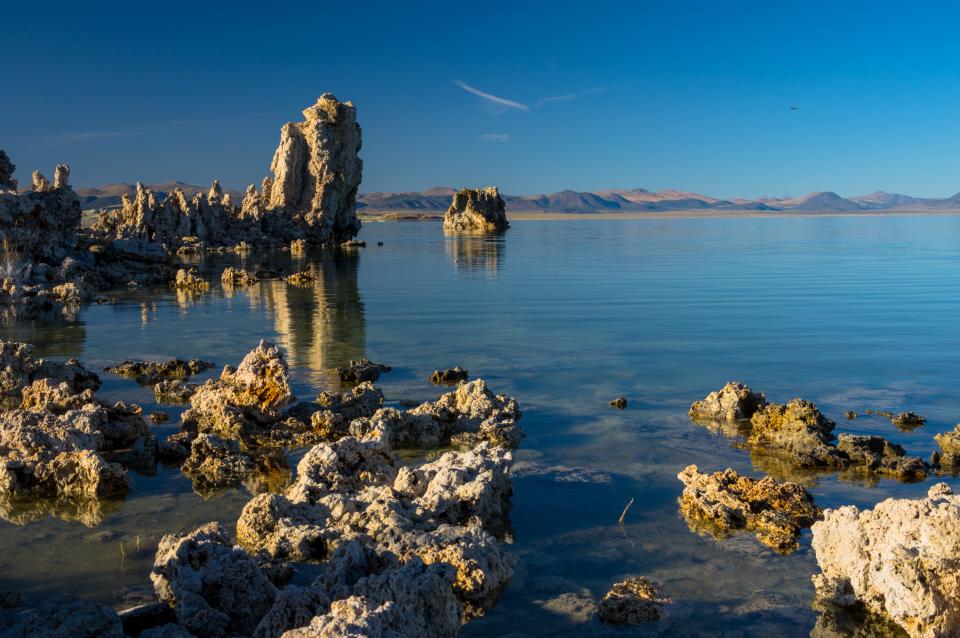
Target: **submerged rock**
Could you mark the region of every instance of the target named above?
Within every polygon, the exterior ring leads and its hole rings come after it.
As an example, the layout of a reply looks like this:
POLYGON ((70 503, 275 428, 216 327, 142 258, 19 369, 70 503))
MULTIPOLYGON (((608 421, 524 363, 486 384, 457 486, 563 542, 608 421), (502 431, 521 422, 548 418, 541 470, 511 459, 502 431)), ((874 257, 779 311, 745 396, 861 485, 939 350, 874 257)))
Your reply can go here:
POLYGON ((731 422, 746 420, 750 419, 758 410, 767 405, 763 393, 756 393, 743 383, 736 381, 730 381, 721 390, 712 392, 703 399, 693 403, 689 411, 690 418, 695 421, 708 421, 731 422))
POLYGON ((671 604, 673 600, 665 596, 657 585, 644 577, 632 577, 614 584, 601 600, 598 609, 598 616, 604 622, 610 624, 637 624, 659 620, 662 616, 664 607, 671 604))
POLYGON ((453 385, 468 379, 468 371, 458 366, 452 368, 434 371, 429 378, 430 382, 436 385, 453 385))
POLYGON ((903 412, 891 417, 891 423, 899 429, 906 431, 912 430, 924 425, 926 420, 925 418, 912 412, 903 412))
POLYGON ((453 196, 452 202, 444 217, 443 226, 445 230, 458 232, 463 231, 496 232, 506 230, 509 226, 505 211, 505 203, 495 186, 481 189, 462 189, 453 196))
POLYGON ((956 496, 945 483, 931 486, 927 497, 919 499, 887 499, 877 504, 873 510, 859 510, 853 506, 825 510, 823 520, 814 524, 812 545, 822 572, 813 578, 818 596, 839 606, 849 606, 859 602, 875 613, 883 614, 901 626, 911 636, 929 638, 951 636, 960 632, 960 581, 957 577, 957 565, 960 560, 960 496, 956 496))
POLYGON ((132 379, 142 385, 154 385, 160 382, 178 379, 183 379, 214 367, 213 363, 197 359, 182 360, 177 358, 166 362, 151 362, 136 360, 125 360, 115 366, 108 366, 104 370, 120 376, 132 379))
POLYGON ((797 538, 801 530, 820 518, 821 514, 812 497, 803 487, 794 483, 778 483, 768 476, 760 480, 738 475, 732 468, 711 474, 700 473, 694 464, 684 469, 678 476, 685 486, 679 501, 681 511, 693 529, 722 538, 738 530, 748 530, 756 533, 758 540, 778 552, 786 553, 798 548, 797 538))
POLYGON ((175 404, 187 404, 200 386, 192 383, 186 383, 178 378, 177 380, 161 381, 154 386, 154 395, 158 403, 175 404))
POLYGON ((350 360, 348 366, 344 367, 338 367, 337 371, 339 378, 342 383, 350 383, 357 384, 376 381, 382 372, 389 372, 393 369, 389 366, 372 362, 366 359, 350 360))
POLYGON ((903 481, 912 481, 925 479, 930 467, 921 458, 907 456, 904 450, 900 445, 894 444, 879 436, 840 434, 838 438, 837 448, 848 457, 853 465, 876 473, 888 475, 903 481))

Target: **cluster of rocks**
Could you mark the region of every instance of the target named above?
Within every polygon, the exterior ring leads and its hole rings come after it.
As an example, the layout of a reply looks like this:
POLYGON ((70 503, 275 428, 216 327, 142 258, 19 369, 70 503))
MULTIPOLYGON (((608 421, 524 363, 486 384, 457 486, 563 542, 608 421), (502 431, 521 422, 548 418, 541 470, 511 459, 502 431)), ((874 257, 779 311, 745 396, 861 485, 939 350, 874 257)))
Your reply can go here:
POLYGON ((259 190, 250 184, 241 203, 236 205, 215 180, 207 194, 199 193, 189 200, 178 188, 161 202, 148 187, 138 184, 135 198, 124 198, 121 210, 102 213, 94 229, 101 237, 116 240, 138 241, 161 246, 167 251, 176 251, 185 245, 202 248, 244 245, 285 245, 301 239, 314 244, 340 243, 356 235, 361 225, 355 214, 356 194, 362 177, 362 161, 358 156, 361 146, 361 133, 353 103, 340 101, 327 92, 303 112, 305 121, 285 124, 281 130, 280 142, 271 165, 272 176, 264 179, 259 190))
POLYGON ((214 482, 240 477, 254 470, 264 449, 293 445, 313 444, 296 467, 296 479, 283 489, 255 495, 243 509, 236 526, 238 547, 216 522, 187 533, 167 536, 161 541, 151 577, 159 599, 173 609, 177 625, 200 637, 229 635, 286 636, 340 635, 349 629, 356 635, 457 635, 461 623, 489 608, 511 577, 514 560, 497 539, 505 531, 511 485, 512 446, 521 438, 516 400, 491 393, 480 379, 406 412, 382 407, 383 395, 368 380, 345 392, 322 392, 315 401, 292 404, 284 354, 274 345, 264 341, 235 368, 227 366, 220 377, 198 387, 182 420, 183 430, 161 446, 188 445, 185 474, 203 474, 214 482), (278 564, 319 560, 319 574, 310 586, 288 586, 278 564), (395 449, 443 447, 455 441, 461 446, 418 466, 404 465, 395 449))
MULTIPOLYGON (((960 581, 957 577, 960 545, 960 500, 945 483, 932 486, 924 499, 886 499, 869 511, 847 506, 819 511, 810 495, 799 484, 779 483, 768 477, 758 480, 738 476, 732 469, 707 475, 690 466, 678 475, 685 487, 679 503, 692 528, 722 537, 735 529, 755 530, 759 540, 779 551, 795 549, 797 533, 806 526, 812 528, 812 544, 821 572, 813 577, 822 617, 815 632, 843 625, 841 608, 863 610, 873 618, 857 632, 888 632, 890 621, 913 637, 933 638, 960 634, 960 581)), ((879 436, 832 434, 835 424, 820 413, 812 403, 797 398, 783 405, 767 403, 765 397, 734 381, 691 406, 690 417, 700 423, 738 423, 750 449, 771 453, 797 467, 866 471, 907 480, 922 480, 932 471, 955 468, 960 458, 960 428, 934 436, 943 453, 934 453, 930 464, 905 454, 903 448, 879 436)), ((886 417, 898 428, 911 429, 924 424, 925 419, 911 412, 898 413, 866 411, 886 417)))
POLYGON ((677 475, 685 487, 679 501, 681 512, 693 530, 724 538, 739 530, 753 531, 762 543, 781 553, 789 553, 798 547, 797 538, 801 530, 808 527, 821 517, 821 511, 814 503, 813 497, 800 485, 788 482, 780 483, 769 477, 758 479, 740 475, 731 469, 710 474, 699 472, 696 465, 690 465, 677 475))
POLYGON ((444 217, 443 226, 445 231, 458 232, 502 232, 509 227, 505 211, 505 203, 496 187, 487 187, 480 189, 460 189, 453 197, 451 204, 444 217))
MULTIPOLYGON (((122 402, 110 404, 97 399, 93 394, 100 386, 99 377, 75 360, 56 362, 33 358, 31 345, 0 340, 0 393, 6 400, 0 415, 0 500, 33 498, 85 500, 125 493, 129 486, 128 468, 151 469, 155 464, 157 443, 138 406, 122 402), (19 403, 13 400, 19 394, 19 403)), ((82 512, 84 507, 78 504, 75 509, 82 512)))
POLYGON ((797 398, 782 404, 768 403, 762 393, 755 392, 741 382, 730 382, 721 389, 694 403, 689 412, 691 419, 702 424, 734 424, 746 437, 746 444, 754 451, 777 456, 797 468, 808 469, 860 471, 889 476, 906 481, 922 480, 930 472, 930 464, 917 457, 907 456, 903 448, 879 436, 867 436, 847 434, 834 435, 836 423, 824 416, 812 402, 797 398))
POLYGON ((247 252, 254 246, 297 246, 345 243, 358 233, 361 225, 355 214, 356 194, 362 176, 361 135, 354 106, 328 93, 320 97, 315 105, 303 110, 305 121, 285 124, 271 167, 273 176, 264 179, 260 191, 251 185, 240 205, 236 205, 215 180, 209 191, 189 199, 178 188, 161 201, 150 189, 138 183, 133 197, 125 196, 118 211, 102 211, 92 228, 81 228, 82 212, 79 196, 69 187, 69 167, 58 166, 52 183, 35 170, 32 191, 20 193, 12 176, 15 167, 4 152, 0 150, 0 304, 52 305, 56 302, 75 305, 94 298, 97 291, 130 284, 143 285, 171 282, 178 290, 204 290, 210 284, 185 268, 178 271, 177 255, 189 255, 207 250, 247 252))

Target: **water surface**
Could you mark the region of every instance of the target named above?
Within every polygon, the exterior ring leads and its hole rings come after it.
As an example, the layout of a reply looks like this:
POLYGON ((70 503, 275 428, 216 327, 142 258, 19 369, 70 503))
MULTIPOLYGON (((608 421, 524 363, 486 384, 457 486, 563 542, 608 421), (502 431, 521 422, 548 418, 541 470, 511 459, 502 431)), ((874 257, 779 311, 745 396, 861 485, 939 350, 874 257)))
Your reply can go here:
MULTIPOLYGON (((33 342, 41 356, 76 357, 97 369, 125 358, 197 357, 233 365, 263 337, 286 348, 298 396, 309 397, 334 385, 331 369, 361 355, 394 366, 380 381, 389 402, 433 399, 439 391, 425 381, 432 369, 459 365, 520 400, 526 437, 515 458, 523 463, 591 470, 524 472, 515 479, 511 537, 520 561, 515 578, 492 612, 464 628, 467 636, 619 635, 625 633, 579 617, 565 601, 603 594, 613 581, 633 574, 651 576, 678 602, 669 625, 638 631, 688 635, 808 635, 817 622, 809 576, 817 571, 807 532, 797 553, 780 557, 747 535, 719 541, 692 533, 677 511, 678 471, 692 462, 709 471, 730 467, 756 475, 766 471, 804 481, 822 508, 850 503, 866 507, 890 496, 921 496, 930 485, 794 474, 732 445, 731 439, 690 423, 685 414, 691 402, 737 378, 779 402, 798 396, 812 400, 845 431, 882 434, 925 458, 936 448, 931 436, 960 421, 957 403, 960 296, 960 216, 905 216, 742 218, 518 222, 501 238, 449 238, 436 223, 366 224, 361 234, 369 246, 352 253, 315 252, 297 260, 284 253, 248 256, 246 265, 267 264, 291 270, 312 266, 322 274, 312 289, 268 281, 247 291, 225 292, 217 282, 207 294, 179 295, 165 289, 117 294, 117 303, 0 327, 0 337, 33 342), (842 419, 843 411, 868 409, 913 410, 929 418, 926 426, 903 434, 881 418, 842 419), (630 400, 622 413, 606 405, 621 393, 630 400), (615 523, 629 499, 635 499, 622 530, 615 523)), ((215 519, 232 526, 250 494, 245 487, 200 496, 177 470, 161 467, 155 476, 135 475, 132 493, 95 511, 6 511, 0 526, 0 588, 21 590, 32 603, 62 591, 111 604, 138 599, 151 589, 147 575, 159 536, 215 519)), ((179 410, 155 404, 150 390, 104 373, 103 398, 136 400, 146 409, 179 410)), ((220 267, 238 258, 218 258, 207 265, 220 267)), ((175 418, 157 434, 175 431, 175 418)))

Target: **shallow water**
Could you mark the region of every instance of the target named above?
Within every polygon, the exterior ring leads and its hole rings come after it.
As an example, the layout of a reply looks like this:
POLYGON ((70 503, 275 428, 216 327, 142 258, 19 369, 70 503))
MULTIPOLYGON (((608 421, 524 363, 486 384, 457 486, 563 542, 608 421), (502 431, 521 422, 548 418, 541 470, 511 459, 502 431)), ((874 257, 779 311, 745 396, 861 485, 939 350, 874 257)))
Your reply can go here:
MULTIPOLYGON (((394 366, 379 382, 390 402, 433 399, 439 391, 425 380, 432 369, 460 365, 521 402, 526 436, 516 461, 594 469, 579 474, 518 472, 511 515, 513 548, 521 558, 515 578, 493 611, 465 627, 465 636, 622 635, 578 615, 560 594, 602 595, 613 581, 635 573, 653 578, 678 602, 668 622, 638 631, 676 635, 808 635, 817 623, 810 580, 817 567, 805 533, 799 552, 780 557, 747 535, 720 541, 691 532, 677 510, 678 471, 692 462, 709 471, 726 468, 803 480, 823 508, 849 503, 867 507, 888 496, 921 496, 930 485, 848 477, 784 475, 769 459, 752 458, 731 439, 688 422, 688 405, 731 379, 741 379, 779 403, 799 395, 813 401, 845 431, 882 434, 925 458, 936 448, 931 436, 960 421, 957 399, 960 294, 960 216, 815 217, 519 222, 502 238, 447 238, 436 223, 366 224, 361 236, 369 246, 352 254, 315 252, 292 263, 289 254, 251 255, 246 261, 299 269, 312 262, 323 274, 312 289, 271 282, 228 295, 217 283, 207 294, 180 297, 167 289, 117 294, 117 304, 87 307, 75 317, 56 316, 0 327, 0 338, 33 342, 39 356, 76 357, 96 370, 125 358, 197 357, 234 365, 263 336, 286 348, 298 396, 308 397, 334 384, 330 369, 360 355, 394 366), (904 434, 881 418, 842 419, 844 410, 913 410, 929 418, 926 426, 904 434), (621 393, 631 401, 622 413, 606 404, 621 393), (635 498, 622 531, 615 523, 630 498, 635 498)), ((131 494, 96 511, 58 511, 67 521, 43 511, 5 511, 0 526, 0 590, 20 590, 32 603, 62 591, 117 605, 150 591, 148 574, 159 535, 216 519, 232 526, 250 493, 244 488, 200 496, 179 472, 161 467, 156 476, 136 475, 131 494)), ((179 410, 156 405, 149 389, 102 372, 102 397, 137 401, 147 410, 179 410)), ((176 428, 175 420, 156 431, 164 436, 176 428)))

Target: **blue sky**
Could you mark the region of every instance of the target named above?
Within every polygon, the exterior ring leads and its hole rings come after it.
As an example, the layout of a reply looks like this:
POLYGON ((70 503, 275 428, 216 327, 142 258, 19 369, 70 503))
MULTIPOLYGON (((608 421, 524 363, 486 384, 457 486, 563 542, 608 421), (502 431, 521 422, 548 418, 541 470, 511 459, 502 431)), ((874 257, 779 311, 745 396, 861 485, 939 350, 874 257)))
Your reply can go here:
POLYGON ((494 184, 511 193, 638 187, 688 189, 718 196, 798 195, 814 190, 833 190, 848 196, 880 189, 926 196, 948 196, 960 190, 960 46, 955 33, 960 7, 948 2, 554 2, 391 2, 227 3, 43 3, 43 11, 26 3, 9 3, 0 50, 8 74, 0 89, 0 143, 16 164, 22 181, 34 167, 51 174, 56 162, 70 162, 74 184, 169 180, 207 183, 217 176, 225 185, 242 186, 266 175, 281 127, 326 90, 356 103, 364 133, 364 191, 494 184))

